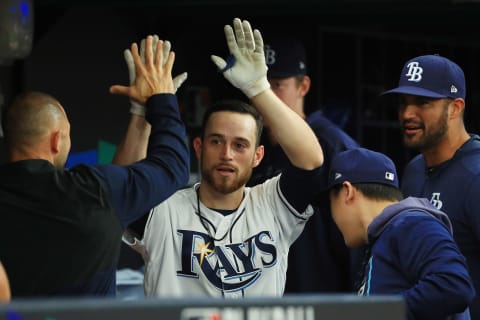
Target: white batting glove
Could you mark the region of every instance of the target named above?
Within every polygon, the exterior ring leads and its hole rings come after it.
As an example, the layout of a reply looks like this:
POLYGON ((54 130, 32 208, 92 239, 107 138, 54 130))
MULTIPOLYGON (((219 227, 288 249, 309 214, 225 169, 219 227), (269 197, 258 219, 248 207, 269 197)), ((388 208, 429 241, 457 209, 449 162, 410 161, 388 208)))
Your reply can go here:
MULTIPOLYGON (((128 68, 129 74, 130 85, 132 85, 135 81, 136 76, 135 71, 135 67, 132 55, 130 49, 126 49, 124 52, 124 57, 128 68)), ((139 115, 140 116, 145 116, 146 108, 142 105, 132 99, 130 100, 131 104, 130 113, 139 115)), ((187 78, 188 76, 187 72, 185 72, 173 78, 174 89, 175 93, 187 78)), ((163 57, 164 59, 163 64, 165 64, 171 49, 171 43, 166 39, 163 46, 163 57)), ((145 62, 145 39, 142 39, 140 47, 140 55, 142 62, 145 62)), ((152 45, 153 50, 152 55, 153 57, 155 54, 155 50, 156 50, 159 39, 158 35, 154 35, 152 45)))
POLYGON ((255 29, 252 34, 252 28, 247 20, 242 21, 236 17, 233 21, 234 30, 230 25, 226 25, 224 30, 228 47, 231 55, 225 60, 215 55, 211 55, 211 59, 215 64, 219 70, 230 83, 240 89, 249 99, 270 88, 270 85, 267 79, 267 72, 268 68, 265 61, 263 40, 260 32, 255 29))

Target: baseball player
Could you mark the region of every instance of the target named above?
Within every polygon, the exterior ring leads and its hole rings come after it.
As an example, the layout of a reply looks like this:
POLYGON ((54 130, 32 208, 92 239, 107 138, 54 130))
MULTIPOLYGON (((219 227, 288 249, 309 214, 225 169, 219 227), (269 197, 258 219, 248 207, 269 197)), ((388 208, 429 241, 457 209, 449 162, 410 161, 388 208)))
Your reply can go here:
POLYGON ((399 103, 399 119, 405 145, 422 153, 411 160, 404 170, 401 189, 405 196, 426 197, 436 208, 445 212, 452 222, 454 238, 466 259, 477 293, 470 307, 472 319, 480 319, 480 216, 477 201, 480 195, 480 137, 476 134, 471 134, 467 132, 464 122, 466 87, 464 72, 455 62, 438 55, 423 55, 408 60, 403 67, 397 87, 384 93, 397 96, 399 103))
POLYGON ((430 204, 427 199, 411 197, 404 199, 398 183, 398 178, 395 166, 392 160, 383 154, 363 148, 357 148, 341 152, 334 156, 329 174, 329 195, 333 218, 341 230, 346 244, 350 247, 366 246, 362 282, 357 294, 364 296, 387 294, 401 295, 405 301, 406 319, 410 320, 471 319, 468 307, 474 296, 474 288, 463 256, 453 239, 451 222, 447 215, 430 204))
MULTIPOLYGON (((251 296, 281 296, 284 291, 289 247, 300 234, 313 210, 309 203, 318 184, 323 158, 322 150, 314 134, 306 122, 280 100, 271 90, 266 77, 267 70, 263 48, 263 41, 259 30, 252 31, 249 22, 235 18, 232 26, 224 26, 227 44, 231 54, 226 60, 212 54, 212 60, 230 83, 241 90, 250 100, 255 107, 240 101, 221 101, 207 109, 204 118, 201 136, 194 139, 194 148, 201 165, 201 181, 193 187, 179 191, 164 202, 151 210, 142 240, 125 237, 136 250, 142 253, 145 263, 145 291, 148 296, 176 297, 185 296, 206 296, 232 298, 251 296), (262 127, 262 117, 268 123, 292 164, 282 174, 252 188, 245 187, 254 167, 263 159, 263 147, 259 143, 262 127)), ((134 145, 125 144, 123 151, 128 158, 134 145)))

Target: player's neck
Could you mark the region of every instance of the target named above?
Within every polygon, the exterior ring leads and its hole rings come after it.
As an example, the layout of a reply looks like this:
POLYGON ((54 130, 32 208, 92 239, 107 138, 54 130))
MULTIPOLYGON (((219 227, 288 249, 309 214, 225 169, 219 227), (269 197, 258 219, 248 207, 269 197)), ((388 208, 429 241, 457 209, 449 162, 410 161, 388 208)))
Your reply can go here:
POLYGON ((429 167, 433 167, 438 165, 452 158, 456 152, 465 142, 469 140, 470 136, 464 129, 460 132, 455 132, 455 134, 448 134, 438 143, 433 147, 426 150, 421 150, 424 157, 426 166, 429 167))
POLYGON ((8 160, 9 162, 13 162, 25 160, 40 159, 48 161, 53 164, 54 162, 54 155, 50 152, 49 152, 47 148, 43 148, 39 147, 38 149, 17 147, 9 151, 8 160))
POLYGON ((212 209, 227 210, 234 210, 238 208, 244 196, 244 186, 235 191, 227 194, 222 193, 215 190, 206 182, 202 182, 198 190, 199 197, 201 202, 207 207, 212 209))

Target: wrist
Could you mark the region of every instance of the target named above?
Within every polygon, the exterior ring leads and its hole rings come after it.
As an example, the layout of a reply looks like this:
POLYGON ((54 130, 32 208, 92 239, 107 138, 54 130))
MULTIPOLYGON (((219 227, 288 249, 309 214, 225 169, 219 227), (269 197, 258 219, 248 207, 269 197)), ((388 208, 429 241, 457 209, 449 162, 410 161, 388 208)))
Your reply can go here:
POLYGON ((138 103, 133 101, 131 101, 130 113, 135 114, 140 116, 145 117, 146 112, 146 108, 138 103))
POLYGON ((257 79, 253 82, 247 86, 245 88, 243 91, 245 95, 249 98, 252 98, 256 96, 266 90, 270 88, 270 84, 266 77, 262 77, 258 79, 257 79))

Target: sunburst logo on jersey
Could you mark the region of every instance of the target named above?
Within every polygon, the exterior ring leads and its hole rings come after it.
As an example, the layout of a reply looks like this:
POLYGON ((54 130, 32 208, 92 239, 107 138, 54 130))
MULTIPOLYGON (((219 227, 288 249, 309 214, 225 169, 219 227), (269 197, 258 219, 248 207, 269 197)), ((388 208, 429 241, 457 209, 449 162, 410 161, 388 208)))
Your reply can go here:
POLYGON ((209 256, 210 254, 214 253, 214 249, 210 249, 209 246, 210 246, 210 242, 202 244, 197 244, 196 249, 196 254, 200 254, 200 265, 204 264, 203 263, 204 258, 209 256))

